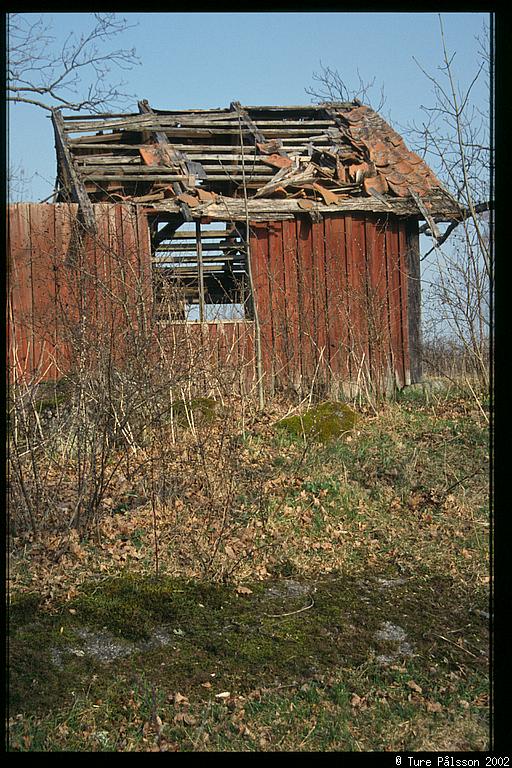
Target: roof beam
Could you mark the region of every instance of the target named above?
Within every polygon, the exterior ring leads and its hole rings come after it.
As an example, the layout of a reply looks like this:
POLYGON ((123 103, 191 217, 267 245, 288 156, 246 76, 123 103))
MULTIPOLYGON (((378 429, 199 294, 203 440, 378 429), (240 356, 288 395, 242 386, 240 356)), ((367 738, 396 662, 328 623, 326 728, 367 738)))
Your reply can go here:
POLYGON ((82 212, 86 228, 92 232, 97 232, 96 223, 92 204, 85 190, 85 187, 81 179, 74 166, 70 151, 66 143, 64 128, 64 122, 60 110, 56 108, 52 108, 51 115, 55 136, 57 153, 60 160, 61 170, 65 172, 59 174, 64 187, 70 191, 72 199, 78 203, 82 212))
MULTIPOLYGON (((230 103, 231 110, 237 113, 241 122, 249 132, 255 145, 265 144, 269 142, 268 136, 261 132, 256 123, 252 119, 248 113, 237 100, 230 103)), ((277 139, 279 147, 276 152, 281 156, 288 157, 286 150, 282 147, 282 140, 277 139)), ((273 133, 272 129, 268 129, 273 133)), ((269 141, 276 141, 275 139, 269 141)))
POLYGON ((237 100, 230 103, 230 110, 237 113, 241 121, 249 131, 252 137, 254 144, 259 143, 265 143, 266 139, 263 133, 258 128, 247 112, 237 100))
MULTIPOLYGON (((175 162, 177 166, 188 174, 190 168, 184 167, 183 156, 184 153, 174 150, 166 135, 163 131, 155 131, 154 135, 158 144, 165 146, 169 153, 171 160, 175 162)), ((189 206, 183 201, 178 201, 181 213, 186 222, 191 222, 193 219, 189 206)), ((138 102, 139 111, 143 114, 155 114, 147 100, 142 100, 138 102)), ((173 190, 177 196, 186 191, 189 187, 178 181, 173 181, 172 186, 173 190)))
POLYGON ((441 239, 441 233, 434 220, 427 209, 419 195, 410 187, 409 187, 408 191, 416 203, 419 210, 428 224, 430 230, 435 239, 438 241, 441 239))

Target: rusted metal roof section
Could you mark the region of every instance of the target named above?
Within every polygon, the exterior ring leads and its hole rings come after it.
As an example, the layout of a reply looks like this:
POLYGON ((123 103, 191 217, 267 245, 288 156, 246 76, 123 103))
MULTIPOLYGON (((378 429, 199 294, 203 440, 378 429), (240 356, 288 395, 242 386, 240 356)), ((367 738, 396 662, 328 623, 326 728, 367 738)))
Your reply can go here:
POLYGON ((298 212, 310 208, 301 204, 307 200, 319 214, 328 210, 388 212, 424 218, 426 213, 437 222, 461 217, 460 207, 421 158, 407 148, 403 140, 375 111, 357 101, 309 106, 245 106, 233 101, 228 109, 168 111, 154 109, 145 101, 140 101, 138 114, 101 116, 59 117, 62 148, 57 157, 62 200, 71 182, 91 202, 131 202, 190 218, 218 218, 218 208, 223 208, 220 218, 236 218, 247 191, 250 219, 292 218, 298 212))

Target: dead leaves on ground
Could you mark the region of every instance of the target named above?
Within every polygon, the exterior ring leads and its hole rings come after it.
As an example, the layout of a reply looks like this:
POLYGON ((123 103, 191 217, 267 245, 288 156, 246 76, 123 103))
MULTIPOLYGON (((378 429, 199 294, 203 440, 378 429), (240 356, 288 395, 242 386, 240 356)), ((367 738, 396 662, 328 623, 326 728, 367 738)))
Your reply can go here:
MULTIPOLYGON (((154 572, 157 546, 160 570, 173 577, 229 579, 241 583, 264 579, 277 571, 283 558, 304 576, 344 569, 356 558, 361 565, 395 566, 401 559, 412 567, 429 559, 442 558, 453 578, 471 577, 483 584, 480 552, 470 541, 478 536, 483 542, 489 531, 476 527, 472 498, 454 492, 443 495, 417 477, 408 493, 385 483, 376 486, 376 500, 337 460, 328 468, 307 462, 297 467, 295 446, 283 446, 273 443, 271 424, 278 414, 277 410, 250 425, 255 434, 235 449, 236 464, 221 452, 221 439, 213 433, 204 449, 209 468, 210 488, 205 473, 199 470, 190 435, 186 444, 169 451, 169 476, 177 478, 173 493, 151 506, 140 483, 126 477, 123 471, 115 475, 103 504, 105 514, 88 538, 81 540, 75 531, 42 534, 37 542, 33 536, 18 537, 13 543, 9 577, 13 591, 27 591, 36 587, 48 596, 65 595, 92 575, 104 575, 126 568, 143 574, 154 572), (336 477, 341 490, 329 493, 321 483, 336 477), (233 477, 237 492, 231 497, 228 480, 233 477), (129 499, 130 509, 116 511, 129 499)), ((394 450, 408 450, 408 427, 404 412, 390 409, 376 419, 378 430, 390 438, 394 450)), ((363 458, 367 465, 378 446, 363 435, 367 446, 363 458)), ((72 504, 67 490, 60 504, 72 504)), ((425 430, 424 442, 433 438, 425 430)), ((352 442, 358 451, 359 436, 352 442)))

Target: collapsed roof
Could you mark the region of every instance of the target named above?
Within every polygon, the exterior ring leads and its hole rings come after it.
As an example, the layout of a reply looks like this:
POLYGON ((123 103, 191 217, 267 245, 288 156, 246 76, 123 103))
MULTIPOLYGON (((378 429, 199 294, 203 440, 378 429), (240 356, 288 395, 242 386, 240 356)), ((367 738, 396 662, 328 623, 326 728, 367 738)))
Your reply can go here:
POLYGON ((206 217, 212 219, 243 219, 247 209, 251 220, 288 218, 308 210, 312 216, 339 210, 385 212, 425 219, 435 228, 434 222, 460 219, 461 208, 421 158, 407 148, 403 140, 375 111, 357 101, 303 106, 243 106, 236 102, 223 109, 169 111, 153 109, 146 101, 140 101, 137 114, 65 116, 55 109, 53 115, 58 164, 59 200, 77 200, 86 214, 92 202, 131 202, 192 220, 206 217))

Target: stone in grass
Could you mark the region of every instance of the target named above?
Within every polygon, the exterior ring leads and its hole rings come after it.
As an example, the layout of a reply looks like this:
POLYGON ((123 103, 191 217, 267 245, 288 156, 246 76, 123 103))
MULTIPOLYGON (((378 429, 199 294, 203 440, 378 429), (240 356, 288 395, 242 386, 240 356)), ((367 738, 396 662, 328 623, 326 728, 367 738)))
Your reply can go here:
POLYGON ((326 442, 338 438, 353 429, 359 417, 357 413, 344 403, 333 401, 325 401, 309 409, 305 413, 285 418, 276 423, 276 427, 296 436, 308 438, 322 442, 326 442))
POLYGON ((386 655, 380 655, 376 657, 376 662, 386 667, 395 662, 401 657, 413 656, 413 648, 407 640, 407 636, 405 630, 401 627, 390 622, 386 621, 381 624, 380 630, 376 632, 374 636, 376 640, 392 643, 395 647, 393 653, 386 655))

